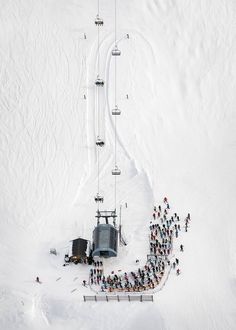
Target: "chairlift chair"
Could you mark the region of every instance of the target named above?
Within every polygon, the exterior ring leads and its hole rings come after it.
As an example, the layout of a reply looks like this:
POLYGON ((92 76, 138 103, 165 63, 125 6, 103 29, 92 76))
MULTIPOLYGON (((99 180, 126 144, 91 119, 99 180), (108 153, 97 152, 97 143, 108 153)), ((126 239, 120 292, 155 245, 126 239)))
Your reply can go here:
POLYGON ((96 144, 98 146, 102 147, 106 144, 105 143, 101 138, 97 137, 96 144))
POLYGON ((95 82, 96 87, 97 86, 99 86, 103 87, 104 85, 104 80, 100 78, 99 77, 98 75, 97 78, 95 82))
POLYGON ((112 55, 115 56, 120 56, 121 54, 121 52, 118 48, 116 44, 115 47, 112 51, 112 55))
POLYGON ((104 22, 102 18, 98 17, 100 16, 98 14, 95 19, 95 25, 99 26, 103 26, 104 22))
POLYGON ((103 203, 104 199, 104 197, 100 195, 97 193, 97 194, 94 199, 95 199, 96 204, 98 202, 99 204, 99 202, 103 203))
POLYGON ((115 167, 112 171, 112 175, 120 175, 121 174, 121 170, 117 167, 119 166, 115 166, 115 167))
POLYGON ((117 105, 116 104, 114 109, 112 109, 112 115, 120 115, 121 113, 121 112, 117 105))

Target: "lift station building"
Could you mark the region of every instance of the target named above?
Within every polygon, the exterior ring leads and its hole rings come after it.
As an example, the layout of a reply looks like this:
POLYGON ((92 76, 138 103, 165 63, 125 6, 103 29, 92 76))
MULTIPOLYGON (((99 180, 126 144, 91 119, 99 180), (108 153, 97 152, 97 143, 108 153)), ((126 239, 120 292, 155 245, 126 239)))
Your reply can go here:
POLYGON ((118 237, 118 231, 115 227, 115 223, 116 213, 115 211, 97 211, 97 225, 94 230, 93 233, 93 251, 92 256, 94 257, 96 256, 108 258, 111 257, 116 257, 117 255, 118 237), (109 223, 109 218, 113 218, 113 225, 109 223), (100 223, 101 218, 105 219, 105 223, 100 223))

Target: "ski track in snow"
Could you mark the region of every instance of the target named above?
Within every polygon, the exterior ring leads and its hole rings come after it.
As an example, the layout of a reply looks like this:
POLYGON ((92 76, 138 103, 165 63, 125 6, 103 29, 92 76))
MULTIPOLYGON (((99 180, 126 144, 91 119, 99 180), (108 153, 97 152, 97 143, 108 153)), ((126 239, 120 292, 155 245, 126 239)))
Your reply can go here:
MULTIPOLYGON (((88 149, 89 169, 85 178, 81 184, 77 193, 77 201, 83 192, 84 186, 88 185, 88 180, 91 180, 92 171, 96 177, 97 172, 96 171, 97 169, 95 165, 97 161, 95 143, 97 128, 98 114, 95 110, 97 109, 98 93, 100 94, 100 106, 99 121, 107 124, 102 129, 100 125, 101 132, 100 136, 105 138, 106 146, 101 151, 101 175, 102 175, 109 171, 109 167, 114 156, 108 154, 107 149, 107 145, 113 148, 114 142, 114 124, 111 112, 112 108, 109 103, 109 86, 110 79, 111 55, 111 51, 114 46, 114 40, 112 40, 112 35, 105 34, 107 35, 102 38, 100 45, 100 74, 102 79, 104 72, 105 87, 95 88, 94 83, 96 76, 98 62, 98 58, 96 42, 94 42, 87 60, 89 67, 95 69, 88 73, 89 89, 87 101, 87 127, 88 149), (108 123, 106 120, 108 117, 108 123), (93 86, 91 87, 92 82, 93 86)), ((123 153, 125 158, 127 158, 134 166, 133 173, 137 173, 139 172, 136 166, 136 162, 132 160, 125 147, 125 145, 122 141, 117 131, 118 156, 123 153)), ((118 119, 117 128, 119 125, 119 117, 118 119)), ((119 44, 124 37, 118 41, 119 44)))
POLYGON ((32 304, 31 316, 33 323, 37 323, 40 328, 42 329, 46 326, 49 326, 49 322, 43 310, 42 302, 41 299, 41 295, 36 294, 33 299, 32 304))

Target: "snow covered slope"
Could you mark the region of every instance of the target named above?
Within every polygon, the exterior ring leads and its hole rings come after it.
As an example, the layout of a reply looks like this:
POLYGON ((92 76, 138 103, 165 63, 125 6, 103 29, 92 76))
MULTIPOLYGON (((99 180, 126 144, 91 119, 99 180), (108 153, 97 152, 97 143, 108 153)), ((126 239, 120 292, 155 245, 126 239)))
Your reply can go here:
MULTIPOLYGON (((0 252, 1 261, 0 276, 0 329, 84 329, 143 329, 148 325, 149 329, 171 330, 204 329, 230 330, 236 328, 236 255, 234 206, 236 194, 236 132, 235 22, 236 6, 233 0, 175 0, 117 0, 118 12, 118 39, 122 54, 118 62, 118 102, 123 114, 118 123, 118 159, 122 172, 118 187, 118 204, 128 203, 128 209, 122 208, 125 233, 129 244, 119 250, 119 258, 106 261, 107 269, 133 269, 136 257, 144 262, 148 244, 147 233, 153 205, 161 202, 166 194, 175 210, 183 217, 190 211, 192 219, 190 231, 180 238, 186 250, 180 257, 181 276, 177 278, 172 272, 165 288, 154 296, 154 303, 84 303, 81 295, 91 293, 89 289, 82 287, 82 280, 88 277, 88 266, 62 267, 63 257, 68 248, 68 241, 79 236, 90 239, 94 227, 96 206, 93 200, 96 189, 96 153, 94 141, 96 134, 95 90, 94 83, 97 60, 97 40, 94 19, 97 12, 95 0, 0 0, 0 252), (57 256, 48 255, 53 246, 61 253, 57 256), (43 285, 38 285, 33 281, 38 275, 43 285)), ((100 10, 105 22, 101 36, 101 67, 106 83, 102 97, 103 134, 106 140, 106 147, 102 152, 102 189, 105 195, 104 209, 113 207, 113 181, 110 175, 113 162, 114 130, 110 111, 114 104, 114 68, 111 53, 114 37, 114 1, 100 0, 100 10)))

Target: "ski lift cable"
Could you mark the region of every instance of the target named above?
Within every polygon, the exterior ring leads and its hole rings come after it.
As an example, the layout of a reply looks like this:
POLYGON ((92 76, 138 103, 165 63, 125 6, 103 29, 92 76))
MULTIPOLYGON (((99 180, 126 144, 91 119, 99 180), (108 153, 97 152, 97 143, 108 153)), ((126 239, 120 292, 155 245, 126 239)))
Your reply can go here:
MULTIPOLYGON (((98 55, 97 64, 97 77, 100 77, 100 26, 98 23, 97 28, 97 57, 98 55)), ((97 134, 99 138, 100 136, 100 98, 99 91, 97 88, 97 125, 98 129, 97 134)), ((100 17, 100 0, 98 0, 97 3, 97 16, 100 17)))
MULTIPOLYGON (((100 136, 100 101, 99 94, 99 90, 97 87, 97 113, 98 129, 98 136, 100 136)), ((97 51, 98 61, 98 69, 97 67, 98 72, 98 76, 100 76, 100 29, 99 25, 98 27, 98 32, 97 30, 98 38, 98 47, 97 51)), ((99 3, 99 0, 98 1, 99 3)))
POLYGON ((98 58, 98 63, 97 68, 98 72, 98 76, 100 76, 100 29, 99 31, 100 27, 99 24, 97 28, 98 44, 97 50, 98 58))
POLYGON ((116 0, 115 1, 115 46, 117 42, 117 15, 116 4, 116 0))
MULTIPOLYGON (((100 153, 99 149, 99 145, 97 148, 97 169, 98 173, 97 188, 97 195, 99 198, 100 194, 100 162, 99 151, 100 153)), ((99 204, 100 204, 98 200, 98 211, 99 209, 99 204)))
MULTIPOLYGON (((100 194, 100 148, 98 144, 97 146, 97 195, 99 198, 100 194)), ((98 23, 97 30, 97 44, 98 42, 97 51, 98 61, 97 66, 98 78, 100 74, 100 30, 100 26, 98 23)), ((97 129, 98 129, 97 134, 99 138, 100 136, 100 104, 99 91, 99 87, 97 87, 97 129)), ((99 4, 99 0, 97 2, 97 6, 98 18, 99 16, 100 7, 99 4)), ((98 200, 98 211, 99 209, 99 205, 100 203, 98 198, 98 200)))
MULTIPOLYGON (((114 125, 115 141, 114 149, 115 153, 115 160, 114 158, 115 166, 115 170, 117 167, 117 118, 116 114, 114 120, 115 121, 114 125)), ((115 87, 114 85, 115 91, 115 108, 117 105, 117 68, 116 55, 115 58, 115 66, 115 87)), ((117 188, 117 179, 115 174, 114 183, 114 202, 115 204, 114 207, 116 211, 117 188)), ((114 20, 115 26, 115 44, 116 46, 117 38, 117 32, 116 28, 117 22, 117 13, 116 4, 117 6, 116 0, 115 1, 115 10, 114 14, 115 18, 114 20)))
MULTIPOLYGON (((115 136, 114 143, 114 158, 115 170, 117 167, 117 117, 115 114, 114 123, 114 132, 115 136)), ((116 56, 115 59, 115 105, 116 107, 117 95, 117 81, 116 83, 117 75, 117 69, 116 56)), ((116 199, 117 183, 117 179, 115 174, 115 188, 114 186, 115 192, 115 210, 116 208, 116 199)))

